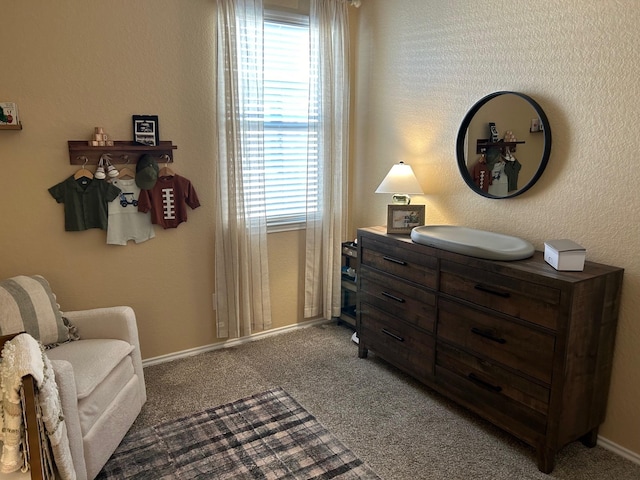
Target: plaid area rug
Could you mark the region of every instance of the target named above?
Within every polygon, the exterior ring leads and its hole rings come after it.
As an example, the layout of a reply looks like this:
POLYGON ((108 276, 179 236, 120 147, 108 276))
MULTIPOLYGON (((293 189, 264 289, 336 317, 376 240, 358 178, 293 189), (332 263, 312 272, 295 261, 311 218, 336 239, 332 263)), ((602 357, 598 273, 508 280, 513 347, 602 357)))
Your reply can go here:
POLYGON ((126 437, 96 479, 177 479, 181 480, 200 479, 380 479, 377 475, 327 430, 320 423, 280 387, 253 396, 131 433, 126 437))

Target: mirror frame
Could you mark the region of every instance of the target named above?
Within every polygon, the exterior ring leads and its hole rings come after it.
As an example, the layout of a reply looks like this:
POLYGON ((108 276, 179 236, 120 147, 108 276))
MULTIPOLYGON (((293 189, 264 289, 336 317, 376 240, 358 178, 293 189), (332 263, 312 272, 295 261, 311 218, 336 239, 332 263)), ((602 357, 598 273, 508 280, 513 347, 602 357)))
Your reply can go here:
POLYGON ((503 199, 512 198, 522 194, 531 188, 537 181, 545 170, 549 159, 551 147, 551 131, 548 119, 545 113, 537 102, 530 97, 522 93, 510 91, 498 91, 484 97, 472 106, 464 118, 458 132, 456 143, 456 152, 458 165, 461 175, 466 183, 473 191, 482 196, 493 199, 503 199), (465 140, 467 132, 473 118, 480 108, 492 99, 504 94, 513 94, 527 101, 539 116, 543 131, 544 137, 544 142, 543 151, 540 164, 534 175, 524 186, 510 194, 503 196, 496 196, 482 190, 475 184, 469 172, 465 156, 465 140))

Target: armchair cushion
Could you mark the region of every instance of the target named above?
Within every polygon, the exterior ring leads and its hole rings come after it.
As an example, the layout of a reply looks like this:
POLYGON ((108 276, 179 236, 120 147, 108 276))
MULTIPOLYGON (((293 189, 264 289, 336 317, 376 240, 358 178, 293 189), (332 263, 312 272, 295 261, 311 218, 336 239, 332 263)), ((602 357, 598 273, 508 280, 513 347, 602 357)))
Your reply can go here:
POLYGON ((47 355, 52 361, 59 360, 65 360, 70 364, 73 370, 76 389, 77 409, 82 435, 86 435, 115 398, 126 386, 135 373, 130 354, 134 347, 130 344, 121 340, 111 339, 90 339, 69 343, 47 351, 47 355))
POLYGON ((76 381, 77 399, 83 399, 91 394, 97 386, 101 384, 122 360, 129 355, 134 348, 130 343, 121 340, 111 339, 88 339, 62 345, 47 351, 47 356, 52 360, 65 360, 72 364, 76 381))
POLYGON ((69 327, 65 322, 57 304, 56 299, 46 279, 39 275, 27 276, 22 275, 7 279, 0 282, 0 334, 5 335, 13 333, 26 332, 46 346, 72 340, 69 327))

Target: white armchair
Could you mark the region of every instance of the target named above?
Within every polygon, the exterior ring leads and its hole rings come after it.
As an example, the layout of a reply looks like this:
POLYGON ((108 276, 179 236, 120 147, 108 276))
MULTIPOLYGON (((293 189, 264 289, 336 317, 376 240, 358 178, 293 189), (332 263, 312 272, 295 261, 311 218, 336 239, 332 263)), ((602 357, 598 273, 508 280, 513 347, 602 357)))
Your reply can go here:
POLYGON ((60 313, 47 281, 38 276, 19 276, 0 282, 0 334, 4 335, 25 331, 51 347, 44 352, 51 362, 60 397, 74 469, 78 480, 93 480, 115 450, 139 414, 146 399, 146 393, 135 313, 131 307, 122 306, 60 313), (71 338, 65 317, 77 330, 80 340, 67 341, 71 338))
POLYGON ((146 401, 146 394, 135 314, 130 307, 122 306, 64 313, 78 329, 80 340, 66 343, 46 351, 54 370, 59 390, 68 433, 70 449, 78 480, 92 480, 100 471, 121 441, 137 417, 146 401))

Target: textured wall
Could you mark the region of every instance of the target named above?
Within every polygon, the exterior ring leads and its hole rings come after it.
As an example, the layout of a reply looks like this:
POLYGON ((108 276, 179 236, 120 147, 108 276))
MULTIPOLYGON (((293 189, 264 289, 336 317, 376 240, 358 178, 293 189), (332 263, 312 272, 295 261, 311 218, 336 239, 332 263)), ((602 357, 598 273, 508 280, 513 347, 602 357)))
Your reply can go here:
POLYGON ((637 121, 640 108, 639 60, 640 38, 637 34, 640 12, 634 0, 586 2, 582 0, 521 1, 411 0, 396 1, 364 0, 359 12, 355 101, 352 227, 385 224, 387 197, 372 194, 392 164, 402 159, 413 167, 426 193, 413 202, 427 204, 427 223, 457 224, 521 236, 542 250, 545 239, 570 238, 587 247, 587 259, 626 268, 607 419, 600 434, 640 455, 640 360, 637 353, 640 342, 640 254, 639 216, 640 212, 640 173, 635 156, 640 149, 637 121), (455 160, 455 141, 459 124, 470 107, 485 94, 502 90, 520 91, 535 98, 548 115, 553 135, 551 158, 543 177, 530 191, 513 200, 490 200, 473 193, 460 178, 455 160))

